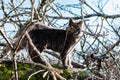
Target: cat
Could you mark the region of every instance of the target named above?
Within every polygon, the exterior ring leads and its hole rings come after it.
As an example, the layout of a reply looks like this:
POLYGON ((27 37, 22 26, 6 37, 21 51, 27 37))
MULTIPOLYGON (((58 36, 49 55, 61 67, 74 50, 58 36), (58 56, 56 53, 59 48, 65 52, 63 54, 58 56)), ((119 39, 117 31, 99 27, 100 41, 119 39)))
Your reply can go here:
MULTIPOLYGON (((67 28, 66 29, 66 30, 59 29, 55 29, 51 28, 45 26, 44 28, 43 25, 36 24, 35 23, 34 28, 33 28, 28 31, 29 35, 32 40, 32 42, 36 47, 39 51, 40 53, 45 49, 50 49, 52 50, 60 53, 60 57, 64 68, 72 68, 72 67, 69 57, 70 57, 69 55, 73 50, 74 45, 77 43, 80 37, 80 34, 83 21, 82 20, 76 23, 75 24, 71 18, 69 21, 69 24, 67 28)), ((33 61, 37 63, 40 63, 45 64, 44 60, 40 57, 36 51, 29 45, 28 44, 28 48, 29 54, 32 60, 33 61)), ((28 39, 24 38, 21 43, 20 48, 17 50, 20 50, 26 47, 27 45, 27 40, 28 39)), ((21 28, 21 31, 19 29, 17 36, 15 37, 18 37, 18 35, 22 30, 21 28)))

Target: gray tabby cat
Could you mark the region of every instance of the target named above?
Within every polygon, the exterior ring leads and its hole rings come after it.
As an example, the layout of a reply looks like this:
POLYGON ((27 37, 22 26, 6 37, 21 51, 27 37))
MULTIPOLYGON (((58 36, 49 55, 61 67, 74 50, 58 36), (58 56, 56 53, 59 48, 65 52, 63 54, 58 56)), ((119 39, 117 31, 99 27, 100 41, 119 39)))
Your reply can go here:
MULTIPOLYGON (((41 52, 45 49, 47 48, 60 53, 60 56, 62 63, 65 69, 66 68, 72 67, 69 57, 69 53, 71 53, 75 44, 76 44, 76 41, 77 43, 80 37, 80 35, 82 24, 84 22, 80 21, 78 23, 74 23, 71 18, 69 21, 69 26, 65 29, 67 30, 56 29, 50 28, 43 25, 37 24, 34 25, 33 28, 28 30, 28 32, 31 38, 33 43, 40 52, 41 52)), ((26 47, 27 46, 28 46, 29 54, 31 58, 34 62, 39 63, 45 64, 43 60, 42 60, 38 54, 29 44, 25 36, 22 41, 19 49, 17 50, 20 50, 26 47)), ((21 28, 18 32, 16 36, 17 39, 18 36, 24 28, 21 28)))

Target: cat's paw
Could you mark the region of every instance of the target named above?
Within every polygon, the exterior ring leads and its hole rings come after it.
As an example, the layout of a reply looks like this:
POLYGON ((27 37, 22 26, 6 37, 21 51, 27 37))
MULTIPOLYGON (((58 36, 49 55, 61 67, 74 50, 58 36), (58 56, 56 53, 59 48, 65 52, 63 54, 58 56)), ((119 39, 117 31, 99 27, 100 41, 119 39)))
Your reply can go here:
POLYGON ((71 65, 67 65, 63 67, 65 68, 63 69, 70 69, 74 67, 71 65))
POLYGON ((69 68, 73 68, 73 65, 69 65, 69 68))

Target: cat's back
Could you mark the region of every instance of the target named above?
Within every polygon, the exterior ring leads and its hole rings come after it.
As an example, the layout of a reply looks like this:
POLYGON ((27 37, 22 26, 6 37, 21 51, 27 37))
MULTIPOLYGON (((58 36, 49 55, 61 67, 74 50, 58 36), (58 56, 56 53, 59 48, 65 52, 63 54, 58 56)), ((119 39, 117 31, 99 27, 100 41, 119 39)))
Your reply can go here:
POLYGON ((53 34, 55 33, 58 34, 56 33, 60 34, 64 33, 62 34, 66 33, 66 30, 58 29, 35 29, 33 30, 32 30, 28 33, 33 34, 53 34))
POLYGON ((53 38, 51 37, 56 37, 65 36, 66 34, 66 30, 58 29, 33 29, 35 30, 31 30, 29 33, 30 36, 33 37, 39 38, 40 37, 44 37, 42 38, 46 37, 53 38))

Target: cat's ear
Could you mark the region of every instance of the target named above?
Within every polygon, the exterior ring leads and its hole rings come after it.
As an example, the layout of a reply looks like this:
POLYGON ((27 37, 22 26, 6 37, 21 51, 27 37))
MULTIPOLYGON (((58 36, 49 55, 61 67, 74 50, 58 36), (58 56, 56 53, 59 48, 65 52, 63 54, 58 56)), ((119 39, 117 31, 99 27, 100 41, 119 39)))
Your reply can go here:
POLYGON ((69 26, 70 26, 75 23, 73 21, 70 17, 69 22, 69 26))
POLYGON ((82 27, 83 21, 84 20, 82 20, 78 22, 79 27, 82 27))

